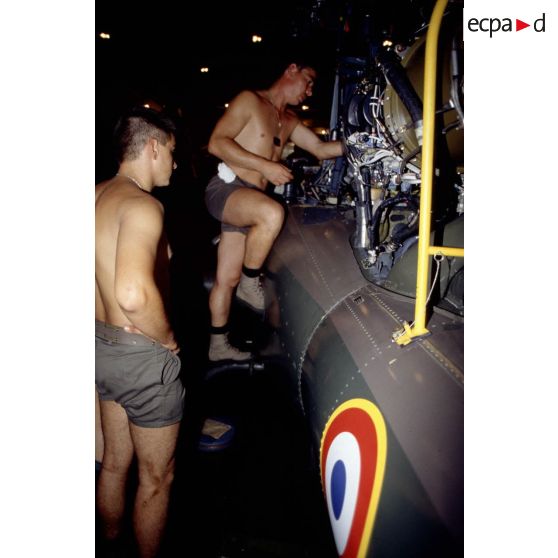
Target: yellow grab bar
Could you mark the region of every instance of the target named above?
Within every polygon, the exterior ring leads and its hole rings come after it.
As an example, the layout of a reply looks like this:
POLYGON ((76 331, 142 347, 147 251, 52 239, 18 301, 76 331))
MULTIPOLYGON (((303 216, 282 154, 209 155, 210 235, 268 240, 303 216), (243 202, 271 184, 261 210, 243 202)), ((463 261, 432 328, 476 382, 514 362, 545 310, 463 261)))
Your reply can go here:
POLYGON ((407 345, 414 338, 426 335, 430 332, 426 327, 426 313, 429 267, 429 256, 440 254, 447 256, 463 257, 465 251, 461 248, 430 246, 432 191, 434 168, 434 151, 437 53, 439 33, 442 19, 448 0, 438 0, 434 8, 429 25, 426 38, 423 107, 422 185, 421 183, 417 275, 415 314, 414 323, 410 326, 405 322, 403 329, 394 333, 393 338, 400 345, 407 345))
POLYGON ((448 257, 464 257, 464 248, 451 247, 429 246, 428 249, 428 255, 442 255, 448 257))

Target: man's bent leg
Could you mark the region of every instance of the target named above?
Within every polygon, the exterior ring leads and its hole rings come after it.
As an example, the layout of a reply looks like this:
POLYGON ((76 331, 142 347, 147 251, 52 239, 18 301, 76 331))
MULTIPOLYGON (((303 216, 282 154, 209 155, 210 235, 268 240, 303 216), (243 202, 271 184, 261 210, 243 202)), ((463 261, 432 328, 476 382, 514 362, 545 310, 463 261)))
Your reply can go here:
POLYGON ((230 194, 223 211, 223 221, 236 226, 251 226, 246 238, 245 254, 243 264, 248 268, 257 269, 262 267, 281 228, 284 218, 284 211, 281 205, 263 193, 254 189, 242 188, 230 194))
POLYGON ((258 220, 257 224, 249 230, 246 240, 246 253, 244 261, 245 267, 254 269, 262 267, 281 229, 284 219, 284 211, 282 205, 270 199, 271 203, 266 205, 263 216, 263 221, 258 220))
POLYGON ((263 312, 265 308, 265 302, 263 290, 260 283, 259 271, 263 265, 280 230, 284 219, 284 211, 281 205, 261 192, 250 189, 242 189, 233 193, 228 199, 223 212, 223 219, 234 225, 250 226, 247 236, 245 254, 243 262, 246 272, 242 274, 236 295, 239 300, 256 312, 263 312))
POLYGON ((245 243, 246 235, 239 232, 223 231, 219 243, 217 269, 215 281, 209 297, 209 302, 212 332, 210 336, 209 360, 213 362, 228 360, 240 361, 249 360, 252 355, 247 352, 243 352, 231 346, 228 340, 228 322, 233 291, 239 282, 245 253, 245 243))
POLYGON ((104 438, 104 446, 103 465, 99 478, 97 492, 97 506, 103 525, 104 536, 109 540, 115 540, 120 532, 122 519, 125 507, 125 490, 128 471, 133 457, 133 446, 129 429, 128 418, 122 406, 113 401, 100 401, 101 419, 104 438))
POLYGON ((245 253, 246 234, 238 232, 222 232, 220 241, 218 246, 217 263, 217 270, 214 284, 209 297, 209 304, 211 316, 211 325, 214 327, 222 327, 227 324, 229 316, 233 290, 239 282, 245 253))
POLYGON ((138 545, 140 558, 151 558, 156 556, 159 547, 166 522, 170 489, 174 475, 174 455, 180 423, 158 428, 148 428, 140 427, 130 423, 130 430, 138 461, 139 481, 134 510, 134 528, 138 545))

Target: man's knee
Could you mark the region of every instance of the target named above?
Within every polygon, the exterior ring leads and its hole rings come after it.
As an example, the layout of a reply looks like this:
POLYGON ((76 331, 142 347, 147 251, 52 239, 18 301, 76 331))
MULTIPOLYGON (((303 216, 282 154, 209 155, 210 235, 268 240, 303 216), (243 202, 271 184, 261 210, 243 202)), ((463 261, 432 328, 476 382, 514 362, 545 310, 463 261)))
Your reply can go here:
POLYGON ((102 472, 118 475, 126 475, 131 464, 133 456, 133 452, 128 453, 114 452, 109 449, 105 449, 102 466, 102 472))
POLYGON ((276 202, 274 202, 272 211, 271 212, 271 218, 278 229, 280 229, 284 221, 285 213, 283 206, 276 202))
POLYGON ((259 216, 259 225, 264 226, 274 231, 279 231, 283 223, 284 217, 284 209, 280 204, 272 200, 268 201, 259 216))
POLYGON ((156 491, 162 489, 169 488, 174 479, 175 462, 174 457, 172 460, 164 464, 156 463, 152 461, 139 464, 139 483, 145 488, 150 488, 156 491))
POLYGON ((240 271, 218 270, 217 276, 215 282, 214 288, 223 288, 232 290, 239 284, 241 275, 240 271))

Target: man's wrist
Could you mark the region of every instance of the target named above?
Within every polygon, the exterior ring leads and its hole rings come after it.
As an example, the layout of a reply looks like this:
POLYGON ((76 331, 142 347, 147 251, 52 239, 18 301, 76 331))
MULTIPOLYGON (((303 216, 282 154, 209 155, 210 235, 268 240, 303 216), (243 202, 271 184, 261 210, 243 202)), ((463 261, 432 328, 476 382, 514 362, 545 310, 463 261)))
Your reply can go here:
POLYGON ((342 151, 341 155, 347 157, 349 154, 349 152, 347 144, 345 140, 340 140, 341 147, 341 151, 342 151))

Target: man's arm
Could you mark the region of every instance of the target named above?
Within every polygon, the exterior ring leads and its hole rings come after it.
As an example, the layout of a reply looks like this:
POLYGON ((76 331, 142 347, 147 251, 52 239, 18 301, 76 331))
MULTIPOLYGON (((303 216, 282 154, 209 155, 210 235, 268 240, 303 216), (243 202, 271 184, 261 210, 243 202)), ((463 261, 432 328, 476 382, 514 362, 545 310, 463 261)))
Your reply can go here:
POLYGON ((247 151, 234 140, 247 124, 256 108, 257 99, 255 93, 248 91, 243 91, 230 104, 223 115, 217 123, 210 138, 208 148, 209 152, 229 164, 235 165, 246 169, 261 172, 261 167, 268 161, 264 158, 247 151))
POLYGON ((342 143, 339 141, 324 142, 313 132, 300 122, 296 126, 291 134, 290 138, 297 146, 309 152, 320 160, 333 158, 341 156, 343 153, 342 143))
POLYGON ((163 229, 163 208, 154 198, 144 198, 140 200, 134 200, 124 214, 121 221, 116 252, 115 285, 115 297, 123 312, 133 325, 146 336, 155 340, 171 350, 176 350, 177 346, 165 310, 163 300, 155 281, 155 265, 157 258, 157 252, 163 229))
POLYGON ((233 100, 215 127, 209 141, 208 149, 210 153, 230 165, 241 167, 248 170, 254 170, 258 172, 268 180, 275 184, 284 184, 293 178, 290 171, 282 165, 248 151, 234 140, 247 124, 254 113, 260 109, 258 95, 249 91, 243 91, 233 100))

